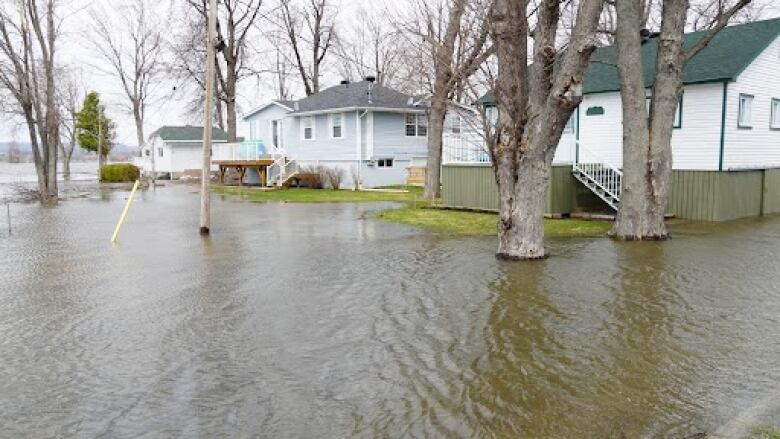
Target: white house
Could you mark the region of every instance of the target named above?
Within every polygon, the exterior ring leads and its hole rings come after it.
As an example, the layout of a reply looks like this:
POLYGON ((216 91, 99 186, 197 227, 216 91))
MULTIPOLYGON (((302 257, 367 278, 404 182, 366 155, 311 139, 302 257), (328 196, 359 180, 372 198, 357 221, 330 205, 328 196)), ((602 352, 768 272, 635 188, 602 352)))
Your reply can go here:
MULTIPOLYGON (((177 178, 187 171, 199 172, 202 167, 203 127, 189 126, 163 126, 151 134, 142 149, 141 156, 136 158, 136 164, 146 172, 151 172, 154 165, 154 171, 158 173, 169 173, 172 178, 177 178)), ((227 142, 228 136, 226 132, 217 128, 213 128, 213 144, 223 144, 227 142)))
MULTIPOLYGON (((274 101, 263 105, 243 117, 249 127, 249 142, 263 142, 267 150, 278 149, 290 160, 295 160, 300 167, 320 165, 344 169, 347 185, 359 179, 363 188, 407 183, 411 167, 424 167, 426 162, 428 126, 425 101, 377 84, 371 76, 363 81, 354 83, 345 82, 298 101, 274 101)), ((452 142, 462 142, 473 129, 463 120, 474 111, 465 107, 454 106, 447 119, 445 138, 452 142)))
MULTIPOLYGON (((751 207, 745 211, 767 212, 767 178, 740 171, 780 169, 780 18, 727 27, 718 34, 707 47, 688 62, 683 73, 683 92, 675 115, 672 142, 675 187, 688 179, 701 179, 700 189, 681 196, 689 187, 674 192, 670 208, 677 214, 695 206, 713 210, 705 215, 687 215, 693 217, 721 219, 748 215, 729 212, 726 199, 751 197, 751 207), (764 181, 760 190, 739 189, 740 194, 732 194, 737 181, 764 181), (715 173, 704 178, 703 172, 715 173)), ((584 97, 565 130, 554 159, 554 166, 571 166, 574 177, 615 209, 619 203, 622 180, 622 116, 619 79, 616 61, 616 47, 601 47, 593 54, 583 85, 584 97)), ((656 59, 657 39, 652 35, 643 45, 643 61, 649 106, 656 59)), ((703 36, 703 32, 685 34, 684 45, 690 47, 703 36)), ((496 111, 490 94, 481 99, 489 111, 496 111)))

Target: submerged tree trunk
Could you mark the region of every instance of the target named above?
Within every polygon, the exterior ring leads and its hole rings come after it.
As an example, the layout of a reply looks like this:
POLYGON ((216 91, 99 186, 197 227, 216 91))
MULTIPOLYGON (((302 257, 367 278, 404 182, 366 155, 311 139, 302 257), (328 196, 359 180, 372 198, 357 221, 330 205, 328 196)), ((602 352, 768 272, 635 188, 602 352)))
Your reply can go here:
POLYGON ((526 12, 528 0, 496 0, 492 14, 492 32, 499 68, 493 93, 499 109, 498 120, 494 134, 488 129, 487 139, 499 191, 498 257, 503 259, 528 260, 546 258, 543 218, 550 178, 552 160, 566 123, 581 100, 582 77, 596 44, 596 29, 603 4, 603 0, 583 0, 578 4, 577 22, 567 47, 562 54, 556 53, 556 35, 560 17, 560 3, 556 0, 544 0, 539 5, 536 25, 534 31, 534 72, 529 72, 527 65, 527 48, 530 30, 526 12))
MULTIPOLYGON (((618 68, 621 84, 621 92, 623 124, 623 187, 620 206, 613 232, 615 238, 627 240, 664 239, 668 236, 664 221, 665 207, 668 195, 667 183, 671 169, 671 120, 668 140, 663 138, 653 139, 650 134, 650 121, 646 106, 644 75, 642 64, 642 42, 638 31, 642 14, 641 0, 626 0, 616 3, 617 17, 618 68)), ((651 111, 657 108, 654 101, 651 111)), ((654 95, 653 101, 659 97, 654 95)), ((670 114, 674 115, 674 107, 670 114)))
POLYGON ((546 257, 544 242, 544 227, 543 218, 547 192, 549 185, 550 166, 543 160, 537 160, 527 155, 515 165, 507 161, 503 161, 498 165, 507 169, 499 169, 499 177, 501 190, 500 197, 500 217, 498 223, 498 245, 497 256, 502 259, 518 260, 541 259, 546 257))
POLYGON ((446 96, 433 96, 428 116, 427 147, 428 152, 427 156, 424 195, 425 198, 431 200, 440 197, 441 179, 440 175, 442 162, 443 140, 444 125, 446 116, 447 106, 447 100, 446 96))

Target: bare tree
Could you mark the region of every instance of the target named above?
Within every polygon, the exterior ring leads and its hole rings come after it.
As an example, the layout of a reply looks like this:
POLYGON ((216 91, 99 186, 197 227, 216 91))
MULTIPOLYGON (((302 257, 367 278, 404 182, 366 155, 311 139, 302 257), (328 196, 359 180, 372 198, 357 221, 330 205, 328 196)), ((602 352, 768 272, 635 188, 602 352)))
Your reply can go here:
POLYGON ((665 0, 663 4, 661 32, 658 38, 658 47, 649 115, 647 110, 644 77, 642 65, 642 41, 638 30, 642 12, 640 0, 620 0, 616 6, 617 14, 618 68, 620 76, 623 119, 623 166, 624 176, 621 201, 614 232, 615 238, 629 240, 651 240, 666 239, 668 235, 664 220, 672 174, 672 156, 671 141, 675 114, 682 91, 682 76, 686 63, 709 44, 712 39, 749 0, 739 0, 723 11, 711 29, 691 47, 683 49, 683 40, 689 4, 687 0, 665 0))
POLYGON ((603 8, 603 0, 581 0, 578 5, 575 24, 570 38, 562 50, 556 41, 560 23, 560 2, 556 0, 542 0, 537 8, 535 28, 531 30, 527 14, 528 0, 496 0, 491 16, 491 32, 496 50, 498 73, 493 92, 498 108, 498 118, 495 129, 491 129, 487 142, 499 190, 498 257, 510 259, 536 259, 545 257, 543 216, 553 157, 566 123, 581 100, 583 76, 591 55, 596 48, 599 19, 603 8), (528 68, 528 43, 533 32, 533 71, 528 68))
POLYGON ((61 78, 58 84, 57 102, 59 110, 60 134, 58 141, 58 149, 62 166, 63 178, 70 179, 70 163, 78 141, 78 131, 76 127, 76 116, 79 110, 79 104, 85 93, 82 80, 78 74, 71 68, 60 68, 57 75, 61 78))
POLYGON ((334 20, 336 8, 326 0, 301 0, 302 5, 293 4, 293 0, 280 0, 279 17, 289 45, 293 65, 297 70, 307 96, 318 93, 320 89, 320 80, 322 75, 325 58, 334 46, 336 39, 334 20), (305 57, 308 51, 309 58, 305 57))
POLYGON ((58 198, 57 179, 57 146, 59 139, 59 116, 56 102, 55 71, 55 57, 59 23, 55 20, 56 0, 20 0, 17 7, 6 1, 0 8, 0 84, 12 95, 27 125, 37 174, 40 200, 45 203, 56 203, 58 198))
POLYGON ((439 196, 444 124, 449 103, 458 95, 462 95, 466 80, 491 56, 493 48, 488 43, 489 30, 488 21, 488 3, 480 0, 416 0, 410 19, 400 25, 403 30, 423 42, 419 49, 432 63, 430 74, 430 102, 428 118, 428 135, 426 177, 424 196, 430 200, 439 196))
MULTIPOLYGON (((222 114, 223 104, 229 141, 235 142, 237 137, 237 94, 239 82, 243 79, 258 74, 249 61, 251 50, 250 41, 257 23, 261 16, 263 0, 223 0, 218 3, 217 44, 218 57, 216 64, 217 100, 217 115, 222 114)), ((189 27, 183 36, 183 41, 173 49, 180 51, 173 68, 180 76, 194 82, 202 95, 205 86, 203 61, 205 54, 205 34, 207 15, 207 0, 187 0, 188 7, 197 14, 197 19, 187 18, 185 24, 189 27)), ((196 101, 202 103, 202 98, 196 101)))
POLYGON ((120 19, 109 19, 107 15, 97 8, 92 11, 93 27, 90 38, 99 55, 110 65, 111 73, 121 83, 123 91, 129 102, 127 109, 135 121, 137 146, 141 149, 145 141, 144 128, 146 109, 154 98, 159 79, 163 71, 159 62, 162 51, 162 26, 155 18, 155 14, 149 12, 147 0, 131 0, 117 8, 120 19))
POLYGON ((337 55, 340 59, 339 72, 344 79, 363 78, 374 75, 377 84, 398 89, 403 88, 399 80, 406 47, 405 40, 401 38, 399 30, 391 26, 383 13, 371 12, 365 9, 360 9, 356 19, 352 21, 353 25, 339 34, 338 44, 335 46, 337 55))

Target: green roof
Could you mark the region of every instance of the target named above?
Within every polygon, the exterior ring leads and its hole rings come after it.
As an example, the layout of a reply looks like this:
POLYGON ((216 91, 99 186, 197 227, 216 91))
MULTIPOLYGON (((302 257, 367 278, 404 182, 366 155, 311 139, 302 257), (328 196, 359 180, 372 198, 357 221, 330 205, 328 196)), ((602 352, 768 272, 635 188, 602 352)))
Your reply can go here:
MULTIPOLYGON (((164 141, 202 141, 204 128, 199 126, 164 126, 156 130, 152 135, 152 137, 156 135, 160 137, 164 141)), ((228 134, 221 129, 214 127, 212 134, 212 139, 219 141, 228 141, 228 134)))
MULTIPOLYGON (((780 18, 773 19, 726 27, 700 52, 686 64, 683 74, 683 83, 687 84, 732 81, 760 55, 780 34, 780 18)), ((596 50, 586 71, 583 89, 584 93, 595 93, 620 90, 620 82, 616 63, 617 51, 616 46, 606 46, 596 50)), ((658 39, 654 38, 643 45, 643 64, 645 84, 648 88, 653 85, 658 39)), ((691 47, 705 35, 706 31, 685 34, 683 42, 684 47, 691 47)), ((493 103, 492 93, 488 93, 479 100, 484 104, 493 103)))

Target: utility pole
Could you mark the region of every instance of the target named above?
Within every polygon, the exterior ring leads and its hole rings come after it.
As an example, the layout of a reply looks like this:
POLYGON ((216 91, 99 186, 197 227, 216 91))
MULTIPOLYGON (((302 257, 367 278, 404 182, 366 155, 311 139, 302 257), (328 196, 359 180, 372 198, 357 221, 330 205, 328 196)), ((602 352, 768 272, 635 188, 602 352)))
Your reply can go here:
POLYGON ((210 188, 211 162, 212 133, 213 119, 213 99, 214 95, 216 26, 217 14, 216 15, 217 0, 209 0, 208 20, 207 43, 205 102, 203 137, 203 157, 201 181, 201 202, 200 235, 208 235, 210 232, 210 188))

